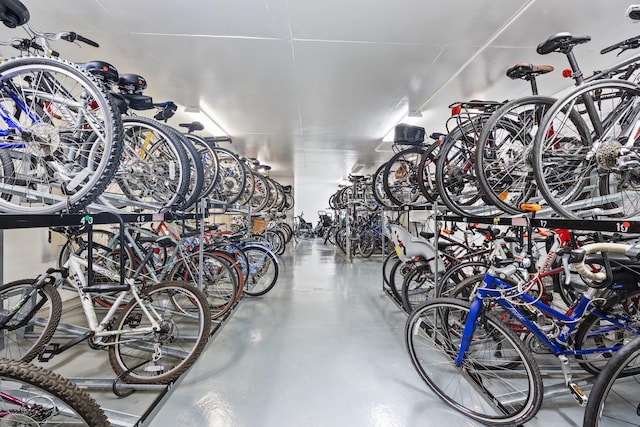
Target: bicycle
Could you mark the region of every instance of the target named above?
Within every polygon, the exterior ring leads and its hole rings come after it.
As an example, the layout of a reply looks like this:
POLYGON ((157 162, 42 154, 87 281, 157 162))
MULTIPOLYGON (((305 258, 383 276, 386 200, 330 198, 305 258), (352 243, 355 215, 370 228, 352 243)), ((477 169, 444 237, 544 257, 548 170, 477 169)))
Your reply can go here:
MULTIPOLYGON (((204 293, 184 282, 164 282, 144 287, 137 280, 155 252, 149 251, 131 277, 123 277, 117 272, 86 260, 73 252, 61 269, 49 269, 34 280, 21 280, 0 286, 0 329, 3 333, 4 343, 3 354, 19 354, 22 361, 29 361, 37 356, 40 361, 46 361, 85 340, 94 348, 108 349, 110 363, 115 373, 125 382, 163 384, 172 382, 194 363, 207 342, 211 327, 211 311, 204 293), (75 285, 88 326, 87 331, 63 344, 49 343, 58 327, 62 306, 56 289, 64 283, 66 277, 75 285), (106 315, 99 319, 92 298, 105 293, 118 293, 106 315), (91 283, 84 277, 87 270, 111 279, 111 283, 91 283)), ((158 245, 172 245, 171 239, 165 235, 155 239, 158 245)))
MULTIPOLYGON (((542 375, 530 350, 504 319, 505 315, 536 338, 536 350, 544 349, 558 359, 566 386, 580 404, 586 404, 587 397, 573 381, 568 356, 575 356, 579 365, 592 375, 600 372, 612 353, 617 351, 627 340, 640 334, 640 320, 639 289, 623 289, 612 293, 611 284, 604 280, 611 275, 608 270, 595 272, 584 265, 585 254, 601 251, 614 251, 624 253, 637 260, 637 246, 612 243, 593 243, 564 254, 569 257, 575 269, 581 276, 592 280, 591 285, 576 304, 565 314, 548 305, 540 293, 529 295, 528 290, 538 283, 537 276, 529 280, 518 279, 528 277, 532 259, 524 257, 520 265, 513 263, 503 267, 491 266, 470 302, 449 298, 434 298, 416 309, 408 318, 405 330, 405 340, 412 363, 423 380, 445 403, 475 420, 492 425, 512 425, 524 423, 534 417, 542 403, 542 375)), ((572 273, 565 264, 565 275, 572 273)), ((624 374, 636 374, 633 369, 624 374)))

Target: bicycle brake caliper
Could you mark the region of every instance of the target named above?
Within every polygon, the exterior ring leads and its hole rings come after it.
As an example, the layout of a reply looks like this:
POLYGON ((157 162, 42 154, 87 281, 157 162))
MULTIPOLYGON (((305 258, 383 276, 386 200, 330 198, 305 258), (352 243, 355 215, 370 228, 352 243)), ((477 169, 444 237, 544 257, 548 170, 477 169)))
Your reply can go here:
POLYGON ((561 366, 565 380, 565 383, 569 389, 572 395, 576 400, 580 406, 585 406, 587 402, 588 398, 578 385, 572 381, 572 374, 571 369, 569 365, 569 361, 567 357, 563 355, 559 355, 558 358, 561 363, 561 366))

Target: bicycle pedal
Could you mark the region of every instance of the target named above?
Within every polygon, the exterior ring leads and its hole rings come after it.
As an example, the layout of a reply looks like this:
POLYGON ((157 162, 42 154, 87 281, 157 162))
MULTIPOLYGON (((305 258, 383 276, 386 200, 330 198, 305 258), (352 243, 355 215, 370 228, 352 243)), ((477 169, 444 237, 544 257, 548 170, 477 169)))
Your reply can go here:
POLYGON ((59 353, 60 343, 49 343, 42 349, 38 355, 38 362, 48 362, 52 358, 59 353))
POLYGON ((588 398, 587 397, 577 384, 571 382, 568 386, 570 390, 571 393, 576 400, 580 406, 585 406, 587 402, 588 398))

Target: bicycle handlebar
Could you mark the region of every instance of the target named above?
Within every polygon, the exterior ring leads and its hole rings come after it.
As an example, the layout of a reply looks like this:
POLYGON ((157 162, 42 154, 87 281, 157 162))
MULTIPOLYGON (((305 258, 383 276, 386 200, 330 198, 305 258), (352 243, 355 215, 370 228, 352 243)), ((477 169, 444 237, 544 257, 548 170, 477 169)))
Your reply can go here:
POLYGON ((70 42, 72 42, 79 41, 92 46, 95 47, 99 47, 98 43, 87 38, 81 35, 74 32, 65 32, 59 34, 60 39, 70 42))
POLYGON ((623 49, 617 54, 619 55, 626 50, 631 49, 635 49, 640 47, 640 36, 635 36, 602 49, 599 53, 604 54, 610 52, 617 49, 623 49))
POLYGON ((606 272, 600 271, 596 272, 591 270, 586 267, 585 262, 586 255, 601 252, 623 253, 631 257, 637 257, 634 251, 630 250, 633 248, 639 249, 632 245, 618 243, 602 242, 584 245, 579 250, 572 251, 572 255, 580 253, 581 255, 581 259, 573 263, 573 267, 581 276, 593 281, 600 282, 604 281, 607 277, 606 272))

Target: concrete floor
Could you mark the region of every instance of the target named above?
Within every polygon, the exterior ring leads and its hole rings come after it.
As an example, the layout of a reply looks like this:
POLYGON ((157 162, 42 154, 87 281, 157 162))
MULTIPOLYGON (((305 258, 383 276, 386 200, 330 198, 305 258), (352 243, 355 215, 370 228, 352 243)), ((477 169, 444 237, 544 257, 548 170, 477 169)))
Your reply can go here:
MULTIPOLYGON (((143 424, 155 427, 196 426, 224 427, 229 426, 366 426, 387 427, 445 425, 449 427, 477 425, 445 405, 424 385, 411 364, 405 348, 403 333, 406 316, 382 290, 380 257, 346 263, 342 254, 318 241, 304 241, 282 257, 279 281, 274 289, 263 297, 243 300, 236 311, 209 344, 208 348, 161 405, 156 414, 143 424)), ((526 425, 535 426, 551 425, 582 426, 582 408, 563 390, 557 398, 546 398, 538 416, 526 425)))

